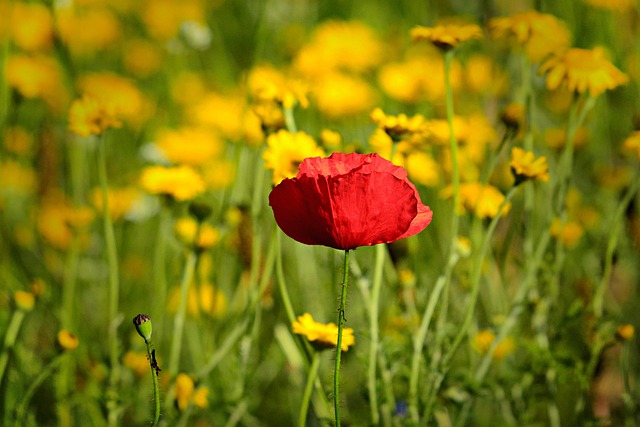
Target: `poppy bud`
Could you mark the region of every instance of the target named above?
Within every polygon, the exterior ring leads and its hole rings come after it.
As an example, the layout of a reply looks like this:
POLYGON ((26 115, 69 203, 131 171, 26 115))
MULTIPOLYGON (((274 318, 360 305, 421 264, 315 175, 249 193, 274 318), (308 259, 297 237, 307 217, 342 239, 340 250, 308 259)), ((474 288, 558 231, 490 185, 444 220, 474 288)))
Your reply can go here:
POLYGON ((132 320, 139 335, 146 341, 150 340, 152 333, 152 325, 150 316, 145 314, 139 314, 132 320))

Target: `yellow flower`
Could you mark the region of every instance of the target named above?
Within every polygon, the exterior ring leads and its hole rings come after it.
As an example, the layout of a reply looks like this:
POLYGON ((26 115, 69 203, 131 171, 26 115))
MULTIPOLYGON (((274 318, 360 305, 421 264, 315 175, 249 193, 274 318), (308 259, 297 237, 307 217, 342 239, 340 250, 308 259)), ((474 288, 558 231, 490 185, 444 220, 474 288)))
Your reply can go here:
MULTIPOLYGON (((429 101, 444 102, 444 68, 442 55, 432 46, 424 45, 420 51, 412 51, 406 61, 386 64, 379 70, 378 81, 383 91, 390 97, 396 100, 407 103, 415 103, 426 97, 429 101)), ((453 60, 450 72, 450 80, 452 89, 454 93, 460 89, 462 80, 462 70, 459 62, 453 60)))
POLYGON ((128 351, 123 357, 122 361, 123 365, 133 370, 137 376, 142 376, 150 369, 150 365, 146 353, 141 353, 130 351, 128 351))
POLYGON ((38 231, 46 242, 60 249, 67 249, 75 233, 81 237, 81 246, 86 247, 88 235, 81 232, 81 229, 90 224, 94 217, 92 209, 85 207, 73 207, 63 194, 56 192, 52 192, 49 194, 45 195, 41 204, 38 210, 38 215, 36 224, 38 231))
POLYGON ((616 334, 621 340, 625 341, 629 341, 634 338, 635 333, 635 329, 633 325, 629 324, 622 324, 617 328, 616 333, 616 334))
POLYGON ((569 31, 564 23, 553 15, 540 13, 532 9, 509 17, 492 18, 489 22, 489 28, 493 38, 514 38, 517 44, 524 47, 524 51, 530 61, 537 62, 543 59, 549 54, 563 51, 570 46, 571 36, 569 31))
POLYGON ((253 99, 259 102, 276 102, 281 105, 286 109, 292 108, 297 104, 304 108, 308 108, 307 87, 302 81, 290 78, 286 76, 271 65, 263 65, 253 68, 250 72, 247 79, 248 88, 253 99))
POLYGON ((267 140, 267 147, 263 154, 265 162, 265 167, 273 171, 273 183, 276 185, 286 178, 291 178, 296 176, 298 172, 298 166, 307 157, 320 157, 325 155, 324 151, 315 142, 312 137, 303 132, 299 132, 292 134, 285 130, 281 130, 276 133, 269 136, 267 140))
POLYGON ((220 234, 217 229, 206 223, 201 224, 198 235, 197 242, 195 237, 198 230, 198 224, 195 219, 188 217, 181 218, 176 221, 174 227, 176 234, 180 240, 187 244, 191 245, 195 244, 198 249, 202 250, 210 248, 218 242, 220 238, 220 234))
POLYGON ((411 136, 417 134, 421 136, 427 131, 425 124, 425 120, 423 116, 419 114, 415 115, 410 118, 403 114, 395 116, 385 114, 380 108, 376 108, 370 115, 370 119, 387 133, 391 137, 393 141, 398 142, 411 136))
POLYGON ((104 105, 97 99, 86 95, 81 98, 74 100, 69 111, 69 129, 78 135, 86 137, 93 135, 99 135, 110 128, 117 128, 121 126, 121 122, 117 119, 111 110, 104 105))
POLYGON ((79 344, 79 339, 73 334, 67 330, 63 328, 57 335, 57 339, 59 344, 63 350, 69 351, 73 350, 77 348, 79 344))
MULTIPOLYGON (((300 335, 304 335, 311 343, 323 349, 335 348, 337 344, 338 332, 338 326, 333 323, 326 324, 315 322, 309 312, 297 317, 297 320, 292 323, 293 332, 300 335)), ((347 351, 350 346, 354 345, 355 341, 353 334, 353 329, 349 328, 343 328, 343 333, 341 347, 341 351, 347 351)))
MULTIPOLYGON (((22 127, 8 127, 5 129, 4 136, 3 147, 9 152, 14 154, 27 156, 33 154, 34 142, 33 136, 22 127)), ((1 179, 0 182, 4 182, 1 179)))
MULTIPOLYGON (((189 316, 197 317, 203 314, 212 318, 220 317, 224 315, 227 309, 227 299, 225 293, 210 283, 203 283, 197 288, 191 285, 187 298, 187 312, 189 316)), ((167 310, 171 313, 176 313, 180 302, 181 294, 180 285, 172 288, 169 292, 167 300, 167 310)))
POLYGON ((160 194, 169 196, 179 201, 185 201, 193 198, 205 191, 205 185, 203 179, 195 170, 188 166, 164 167, 166 166, 152 166, 144 169, 141 176, 141 184, 144 189, 151 194, 160 194))
POLYGON ((561 86, 567 87, 569 91, 581 93, 589 91, 590 96, 596 97, 606 90, 613 89, 628 82, 628 77, 606 59, 604 49, 596 48, 591 50, 572 48, 561 54, 555 55, 543 63, 540 68, 540 73, 546 73, 546 84, 548 89, 553 90, 561 86))
POLYGON ((205 22, 205 11, 203 8, 204 2, 197 0, 183 0, 179 1, 171 0, 151 0, 142 2, 143 6, 140 11, 140 17, 146 29, 153 38, 161 42, 165 42, 175 37, 179 34, 181 23, 191 21, 200 23, 205 22))
POLYGON ((195 390, 192 396, 191 401, 193 405, 197 407, 202 409, 208 407, 208 397, 209 391, 208 387, 202 386, 195 390))
POLYGON ((295 70, 305 76, 310 77, 318 77, 327 72, 346 71, 361 73, 371 69, 379 63, 383 57, 382 53, 383 45, 371 28, 360 22, 354 21, 340 21, 330 20, 319 25, 315 28, 310 40, 297 54, 293 61, 295 70))
POLYGON ((405 163, 406 169, 411 181, 417 183, 430 187, 435 187, 439 185, 440 181, 441 169, 439 164, 427 153, 420 151, 412 151, 407 155, 405 163))
POLYGON ((584 2, 595 8, 605 10, 609 10, 617 12, 630 12, 637 4, 636 0, 584 0, 584 2))
POLYGON ((482 39, 483 35, 480 27, 474 24, 464 25, 449 24, 447 25, 440 25, 433 27, 416 26, 411 31, 411 36, 414 41, 421 41, 425 40, 430 42, 440 49, 447 50, 454 48, 463 42, 474 39, 482 39))
POLYGON ((109 111, 116 116, 136 123, 145 118, 143 109, 144 101, 142 94, 133 81, 121 76, 111 73, 92 73, 81 77, 78 84, 80 92, 85 94, 94 98, 109 111))
POLYGON ((548 166, 545 156, 536 158, 533 152, 524 150, 518 147, 513 147, 511 154, 511 167, 516 181, 515 185, 527 180, 539 180, 545 182, 549 180, 548 166))
MULTIPOLYGON (((474 338, 472 345, 473 347, 479 354, 484 355, 488 353, 496 338, 495 334, 491 331, 486 329, 478 332, 474 338)), ((494 349, 492 356, 499 361, 512 353, 515 347, 515 343, 512 337, 506 337, 503 341, 499 342, 494 349)))
MULTIPOLYGON (((481 218, 492 218, 496 216, 499 208, 505 200, 504 195, 496 188, 490 185, 473 182, 474 183, 463 183, 460 187, 460 205, 456 208, 459 214, 465 211, 470 212, 481 218)), ((450 186, 443 189, 440 193, 441 197, 446 198, 452 197, 454 189, 450 186)), ((507 203, 502 210, 501 216, 507 215, 512 204, 507 203)))
POLYGON ((634 131, 623 143, 623 151, 628 154, 635 156, 637 160, 640 160, 640 131, 634 131))
POLYGON ((511 103, 504 107, 502 114, 501 119, 507 128, 516 131, 521 128, 522 128, 525 123, 526 117, 525 105, 518 103, 511 103))
POLYGON ((559 240, 566 248, 572 248, 577 245, 584 232, 584 230, 582 226, 576 222, 570 221, 564 222, 559 218, 554 218, 552 222, 550 231, 551 235, 559 240))
POLYGON ((328 129, 322 129, 321 133, 319 138, 323 146, 327 148, 337 149, 341 145, 342 141, 342 136, 338 132, 328 129))
MULTIPOLYGON (((124 187, 122 188, 109 188, 107 192, 110 216, 114 220, 119 220, 132 210, 134 203, 140 199, 141 195, 140 191, 136 188, 130 187, 124 187)), ((98 212, 103 212, 103 196, 101 188, 94 188, 90 194, 90 198, 91 202, 98 212)))
POLYGON ((481 94, 486 93, 497 95, 502 95, 507 89, 507 76, 498 66, 492 58, 486 55, 476 54, 468 59, 464 66, 464 80, 468 89, 475 93, 481 94))
POLYGON ((179 373, 176 378, 175 383, 175 396, 178 407, 182 412, 191 404, 200 408, 204 408, 208 406, 208 401, 207 399, 209 391, 207 387, 199 387, 196 391, 193 379, 188 375, 183 373, 179 373))
POLYGON ((10 19, 10 34, 14 43, 19 47, 24 50, 30 51, 43 50, 51 47, 53 39, 53 21, 49 9, 42 4, 38 3, 14 2, 10 19))
POLYGON ((62 76, 62 72, 58 63, 52 57, 42 56, 12 55, 8 57, 6 64, 6 79, 9 86, 14 88, 22 95, 27 98, 39 98, 44 100, 48 106, 58 112, 68 99, 68 95, 65 90, 62 76))
POLYGON ((169 162, 177 164, 184 164, 194 166, 198 166, 207 163, 220 153, 223 149, 222 142, 217 135, 213 132, 204 128, 194 127, 183 127, 183 128, 172 130, 165 129, 158 134, 155 145, 163 152, 169 162))
POLYGON ((126 42, 123 52, 123 64, 125 68, 133 74, 139 77, 146 77, 151 75, 162 67, 163 63, 163 57, 162 53, 157 45, 148 41, 141 39, 133 39, 126 42))
POLYGON ((36 173, 33 168, 24 165, 14 160, 7 159, 5 160, 0 160, 0 189, 0 193, 9 192, 12 194, 28 195, 32 195, 36 192, 38 184, 38 178, 36 173))
POLYGON ((340 72, 332 72, 321 75, 323 76, 316 80, 312 87, 312 92, 318 109, 322 114, 331 119, 340 119, 355 116, 363 113, 372 109, 376 101, 376 95, 370 84, 364 79, 360 77, 340 72))
POLYGON ((236 165, 234 162, 224 159, 217 159, 207 163, 207 164, 202 167, 203 178, 208 188, 213 190, 226 188, 234 182, 236 175, 236 165))
POLYGON ((175 396, 177 403, 179 409, 182 410, 186 409, 190 402, 191 397, 194 391, 195 386, 192 378, 188 375, 183 373, 179 373, 176 378, 175 383, 175 396))
POLYGON ((56 14, 56 20, 58 24, 61 38, 72 53, 76 55, 87 55, 106 50, 116 44, 121 37, 122 31, 119 20, 114 12, 107 5, 95 7, 85 8, 72 7, 58 8, 56 14))
POLYGON ((28 312, 32 310, 35 303, 35 296, 33 293, 20 290, 14 291, 14 301, 17 308, 25 312, 28 312))
POLYGON ((259 119, 261 124, 261 127, 267 134, 272 133, 285 128, 285 122, 284 115, 280 106, 274 102, 260 102, 252 105, 252 110, 259 119))

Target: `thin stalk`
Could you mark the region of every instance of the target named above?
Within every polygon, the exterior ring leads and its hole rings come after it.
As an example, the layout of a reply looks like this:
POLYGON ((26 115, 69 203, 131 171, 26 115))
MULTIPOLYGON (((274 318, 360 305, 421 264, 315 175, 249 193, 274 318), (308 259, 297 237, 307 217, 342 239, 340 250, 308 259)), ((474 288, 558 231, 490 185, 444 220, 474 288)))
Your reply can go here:
POLYGON ((166 305, 166 298, 168 289, 166 271, 166 259, 167 237, 169 235, 171 222, 171 213, 168 206, 165 206, 164 199, 161 207, 158 220, 158 232, 155 243, 153 263, 154 263, 153 274, 154 280, 153 289, 157 291, 157 297, 156 312, 161 313, 166 305))
POLYGON ((420 363, 422 359, 422 352, 431 321, 437 305, 440 300, 440 296, 446 284, 450 283, 452 272, 459 259, 457 252, 452 252, 444 272, 437 280, 435 285, 431 293, 421 321, 420 327, 414 337, 413 344, 413 351, 409 387, 409 411, 412 421, 416 423, 420 422, 418 408, 418 387, 420 368, 420 363))
POLYGON ((25 424, 24 417, 30 401, 38 387, 47 379, 64 360, 66 352, 63 352, 58 355, 45 367, 31 384, 24 394, 16 410, 15 427, 18 427, 25 424))
POLYGON ((385 257, 386 245, 380 244, 376 246, 376 253, 371 298, 369 302, 370 308, 369 312, 370 318, 370 331, 371 339, 369 349, 368 385, 371 422, 374 426, 379 424, 379 412, 376 382, 376 367, 377 355, 379 347, 379 310, 382 279, 385 257))
POLYGON ((593 310, 596 320, 602 317, 604 304, 604 295, 609 282, 613 266, 613 257, 617 244, 623 222, 623 216, 627 208, 640 188, 640 174, 637 174, 622 199, 612 219, 613 228, 610 233, 605 256, 605 264, 602 278, 595 290, 593 300, 593 310))
POLYGON ((307 380, 304 391, 301 404, 298 421, 298 427, 305 427, 306 423, 307 415, 313 388, 317 375, 320 363, 320 358, 318 353, 314 352, 308 374, 307 380))
POLYGON ((281 295, 284 307, 288 318, 289 324, 292 324, 296 319, 295 312, 293 308, 284 277, 284 274, 282 262, 282 256, 281 245, 282 233, 278 232, 276 236, 277 241, 276 264, 276 279, 279 291, 281 295))
POLYGON ((341 423, 340 418, 339 381, 340 367, 341 358, 342 336, 343 327, 346 320, 345 315, 346 301, 348 282, 350 250, 345 250, 342 287, 340 305, 338 312, 338 330, 334 376, 334 399, 335 421, 336 427, 340 427, 341 423))
MULTIPOLYGON (((180 303, 174 321, 173 335, 171 344, 168 371, 172 376, 177 374, 179 367, 180 357, 182 342, 182 338, 184 327, 189 290, 191 284, 193 280, 196 264, 198 258, 194 250, 189 250, 182 276, 180 296, 180 303)), ((196 236, 200 235, 198 230, 196 236)), ((172 404, 168 401, 168 405, 172 404)))
POLYGON ((456 240, 458 235, 459 219, 457 212, 460 196, 460 186, 458 156, 458 143, 455 136, 455 131, 453 123, 454 113, 453 97, 450 76, 451 65, 453 60, 454 54, 454 50, 449 50, 444 54, 445 90, 446 113, 449 130, 449 139, 452 169, 453 203, 451 221, 451 237, 450 252, 455 251, 456 240))
POLYGON ((152 423, 152 427, 157 426, 159 421, 160 415, 160 400, 158 379, 157 366, 157 362, 155 358, 155 354, 152 350, 151 344, 150 340, 145 340, 147 350, 147 354, 150 364, 152 376, 154 392, 154 419, 152 423))
POLYGON ((292 108, 283 108, 283 112, 285 121, 285 125, 288 131, 293 134, 297 133, 297 128, 294 117, 292 108))
POLYGON ((506 195, 497 212, 493 218, 485 234, 474 263, 471 279, 471 293, 469 302, 464 320, 449 350, 443 359, 446 366, 449 362, 466 335, 473 319, 477 300, 479 294, 480 282, 483 261, 488 250, 490 241, 504 208, 508 204, 515 194, 517 187, 512 187, 506 195))
POLYGON ((117 253, 114 230, 109 208, 108 188, 106 166, 106 145, 103 137, 99 137, 98 142, 98 173, 102 195, 103 209, 103 225, 109 274, 108 314, 109 320, 109 356, 110 364, 108 401, 108 419, 109 425, 113 426, 117 424, 118 415, 117 400, 118 393, 117 391, 120 373, 118 347, 118 338, 117 334, 118 320, 119 278, 117 253))
POLYGON ((574 142, 577 131, 584 121, 588 112, 592 109, 595 104, 596 98, 589 96, 580 110, 577 100, 572 104, 567 125, 567 138, 558 169, 559 173, 558 191, 555 209, 556 213, 561 213, 564 204, 567 191, 572 173, 573 164, 574 142))
MULTIPOLYGON (((550 240, 550 232, 542 235, 535 252, 528 265, 527 272, 522 284, 517 293, 512 304, 510 313, 501 326, 494 340, 486 354, 484 355, 479 364, 474 375, 474 380, 478 385, 482 382, 489 370, 495 349, 507 336, 515 326, 521 314, 526 307, 526 299, 529 293, 536 284, 535 278, 550 240)), ((459 416, 457 425, 465 425, 474 401, 469 399, 464 405, 459 416)))
POLYGON ((0 356, 0 383, 2 383, 8 362, 9 358, 9 353, 14 346, 21 326, 26 313, 22 310, 19 309, 14 312, 12 316, 5 334, 5 338, 0 356))

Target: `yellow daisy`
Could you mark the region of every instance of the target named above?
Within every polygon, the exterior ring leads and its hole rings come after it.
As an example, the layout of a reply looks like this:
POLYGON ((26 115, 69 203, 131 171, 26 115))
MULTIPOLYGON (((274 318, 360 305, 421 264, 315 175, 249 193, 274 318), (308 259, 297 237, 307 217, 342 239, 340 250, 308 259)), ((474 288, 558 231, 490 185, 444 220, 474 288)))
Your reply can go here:
POLYGON ((193 169, 187 166, 170 167, 158 166, 152 166, 144 169, 141 176, 141 186, 148 192, 152 194, 160 194, 168 196, 179 201, 183 201, 191 199, 204 192, 205 188, 204 182, 200 175, 193 169))
POLYGON ((540 13, 534 10, 530 10, 508 17, 500 17, 491 19, 488 24, 490 32, 493 38, 502 39, 514 39, 517 44, 523 46, 526 56, 533 62, 537 62, 543 59, 548 55, 555 52, 563 51, 570 46, 571 38, 570 32, 564 23, 553 15, 540 13))
POLYGON ((398 142, 404 139, 408 136, 423 134, 426 130, 424 117, 418 114, 410 118, 404 114, 402 114, 395 116, 385 114, 380 108, 376 108, 370 115, 370 119, 390 136, 394 142, 398 142))
POLYGON ((516 181, 515 186, 527 180, 539 180, 544 182, 548 181, 549 177, 547 161, 545 156, 536 158, 533 152, 524 150, 518 147, 513 147, 511 154, 511 168, 516 181))
POLYGON ((422 41, 428 41, 437 47, 442 50, 448 50, 454 48, 463 42, 474 39, 483 39, 483 34, 481 28, 475 24, 467 25, 460 25, 450 24, 448 25, 440 25, 433 27, 416 26, 410 32, 412 39, 417 42, 422 41))
POLYGON ((548 89, 553 90, 565 85, 570 91, 581 93, 588 91, 592 97, 596 97, 607 90, 613 89, 628 82, 628 76, 622 72, 606 59, 604 50, 600 48, 589 50, 585 49, 571 48, 562 54, 553 56, 541 65, 540 73, 547 74, 546 82, 548 89))
POLYGON ((58 333, 57 338, 59 344, 63 349, 68 351, 73 350, 78 347, 79 343, 78 337, 67 330, 63 329, 58 333))
POLYGON ((298 166, 306 157, 317 157, 325 155, 323 148, 319 147, 312 137, 303 132, 298 132, 293 134, 285 130, 282 130, 270 135, 267 140, 267 147, 263 154, 265 162, 265 167, 273 171, 273 184, 276 185, 286 178, 291 178, 296 176, 298 172, 298 166))
POLYGON ((86 95, 79 99, 74 100, 69 111, 69 129, 78 135, 86 137, 90 135, 99 135, 110 128, 117 128, 121 126, 121 123, 115 116, 112 109, 108 108, 97 99, 86 95))
MULTIPOLYGON (((297 320, 292 323, 293 332, 300 335, 304 335, 313 344, 323 349, 330 348, 335 348, 337 344, 338 330, 338 326, 333 323, 324 324, 315 321, 309 312, 297 317, 297 320)), ((353 334, 353 329, 349 328, 343 328, 341 347, 342 351, 347 351, 350 346, 354 345, 355 341, 353 334)))

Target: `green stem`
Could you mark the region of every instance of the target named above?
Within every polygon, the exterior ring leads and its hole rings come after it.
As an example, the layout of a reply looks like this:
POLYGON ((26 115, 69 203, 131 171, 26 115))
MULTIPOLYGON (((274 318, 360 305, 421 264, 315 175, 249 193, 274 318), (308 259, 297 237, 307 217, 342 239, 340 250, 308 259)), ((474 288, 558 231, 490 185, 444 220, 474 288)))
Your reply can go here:
POLYGON ((334 376, 334 397, 335 423, 336 427, 340 427, 340 411, 339 388, 339 380, 341 356, 342 338, 342 333, 345 321, 345 314, 347 290, 348 284, 349 266, 350 250, 345 250, 343 273, 343 278, 340 305, 338 312, 338 330, 334 376))
POLYGON ((64 359, 66 352, 63 352, 58 355, 45 367, 31 384, 23 396, 16 410, 15 426, 18 427, 24 424, 24 417, 30 401, 38 387, 54 372, 57 367, 64 359))
MULTIPOLYGON (((476 384, 480 384, 488 372, 493 356, 494 351, 498 344, 504 340, 515 326, 521 314, 526 307, 526 299, 530 291, 535 287, 536 283, 535 278, 550 240, 550 233, 546 232, 541 238, 534 254, 527 266, 527 272, 515 298, 510 312, 507 318, 501 326, 494 340, 486 354, 483 357, 474 374, 474 380, 476 384)), ((465 425, 473 404, 475 400, 469 400, 464 405, 459 416, 457 425, 465 425)))
POLYGON ((118 392, 117 391, 120 373, 118 353, 118 336, 117 338, 118 317, 119 281, 117 252, 116 247, 114 230, 109 208, 108 188, 106 166, 106 146, 104 138, 100 137, 97 142, 98 148, 98 171, 103 203, 103 226, 109 274, 108 314, 109 322, 109 358, 110 362, 109 387, 107 395, 108 402, 107 405, 109 411, 108 416, 109 425, 113 426, 117 424, 118 414, 117 400, 118 392))
POLYGON ((26 313, 22 310, 18 309, 13 313, 6 332, 2 350, 0 354, 0 383, 2 383, 8 362, 9 358, 9 353, 14 346, 21 326, 26 313))
POLYGON ((159 391, 158 376, 156 368, 157 366, 157 362, 153 353, 150 340, 145 340, 147 351, 147 355, 150 362, 150 365, 152 376, 154 392, 154 402, 155 406, 154 415, 154 419, 152 423, 152 427, 157 426, 159 421, 160 415, 160 400, 159 391))
POLYGON ((604 295, 609 282, 613 266, 613 256, 615 251, 623 222, 623 216, 628 206, 640 187, 640 174, 637 174, 621 201, 612 219, 611 224, 613 224, 612 229, 609 235, 605 258, 605 264, 602 278, 595 290, 593 300, 593 310, 596 320, 601 318, 603 314, 604 300, 604 295))
POLYGON ((289 323, 292 324, 296 319, 295 312, 293 308, 284 277, 283 265, 282 262, 281 239, 282 233, 278 232, 276 237, 277 241, 276 266, 276 279, 279 291, 281 295, 282 299, 289 323))
POLYGON ((448 283, 450 283, 452 272, 459 259, 458 253, 454 250, 451 254, 445 270, 442 275, 438 278, 429 298, 419 329, 414 337, 413 346, 413 351, 409 387, 409 411, 411 418, 414 423, 419 423, 418 400, 418 386, 421 362, 422 360, 422 352, 431 321, 443 290, 448 283))
MULTIPOLYGON (((180 301, 174 322, 173 335, 172 339, 168 369, 170 375, 174 376, 178 373, 182 342, 182 337, 183 333, 190 286, 193 280, 197 260, 197 256, 194 250, 190 250, 187 256, 182 278, 180 292, 180 301)), ((168 398, 167 405, 172 405, 168 398)))
POLYGON ((379 424, 379 413, 376 383, 376 367, 377 355, 379 348, 379 315, 380 297, 385 257, 386 245, 380 244, 376 246, 376 254, 372 288, 369 313, 370 317, 370 332, 371 338, 369 350, 368 384, 370 409, 371 415, 371 422, 374 426, 379 424))
POLYGON ((318 353, 314 351, 312 358, 311 365, 309 369, 307 381, 305 387, 299 414, 298 425, 300 427, 305 427, 306 423, 307 415, 312 393, 312 391, 317 375, 320 363, 320 358, 318 353))
POLYGON ((288 131, 293 134, 297 133, 297 128, 294 117, 292 108, 283 108, 283 112, 285 121, 285 125, 288 131))
POLYGON ((471 293, 469 303, 463 323, 458 332, 449 350, 443 359, 446 366, 449 362, 466 335, 473 319, 477 300, 479 294, 480 282, 483 261, 488 250, 491 238, 503 211, 515 194, 517 187, 512 187, 505 197, 496 214, 493 218, 484 236, 473 265, 473 269, 471 279, 471 293))
POLYGON ((596 98, 589 96, 580 110, 577 100, 572 104, 567 125, 567 138, 563 153, 562 153, 558 169, 559 173, 558 189, 555 210, 558 214, 562 212, 566 195, 572 174, 574 146, 575 136, 577 131, 584 121, 588 112, 592 109, 595 104, 596 98))
POLYGON ((167 237, 170 233, 171 219, 171 213, 168 206, 166 206, 163 199, 163 207, 161 205, 158 222, 158 233, 155 243, 153 265, 154 265, 153 272, 154 280, 153 289, 157 291, 157 301, 155 309, 157 313, 163 312, 166 305, 166 299, 168 288, 166 274, 166 259, 167 237))
POLYGON ((455 50, 449 50, 444 54, 445 80, 445 93, 446 113, 449 130, 449 139, 452 168, 453 202, 452 213, 450 253, 455 251, 456 240, 458 235, 459 219, 457 212, 460 196, 460 186, 458 156, 458 143, 455 136, 455 131, 453 122, 454 116, 454 110, 452 88, 450 78, 450 72, 455 50))

